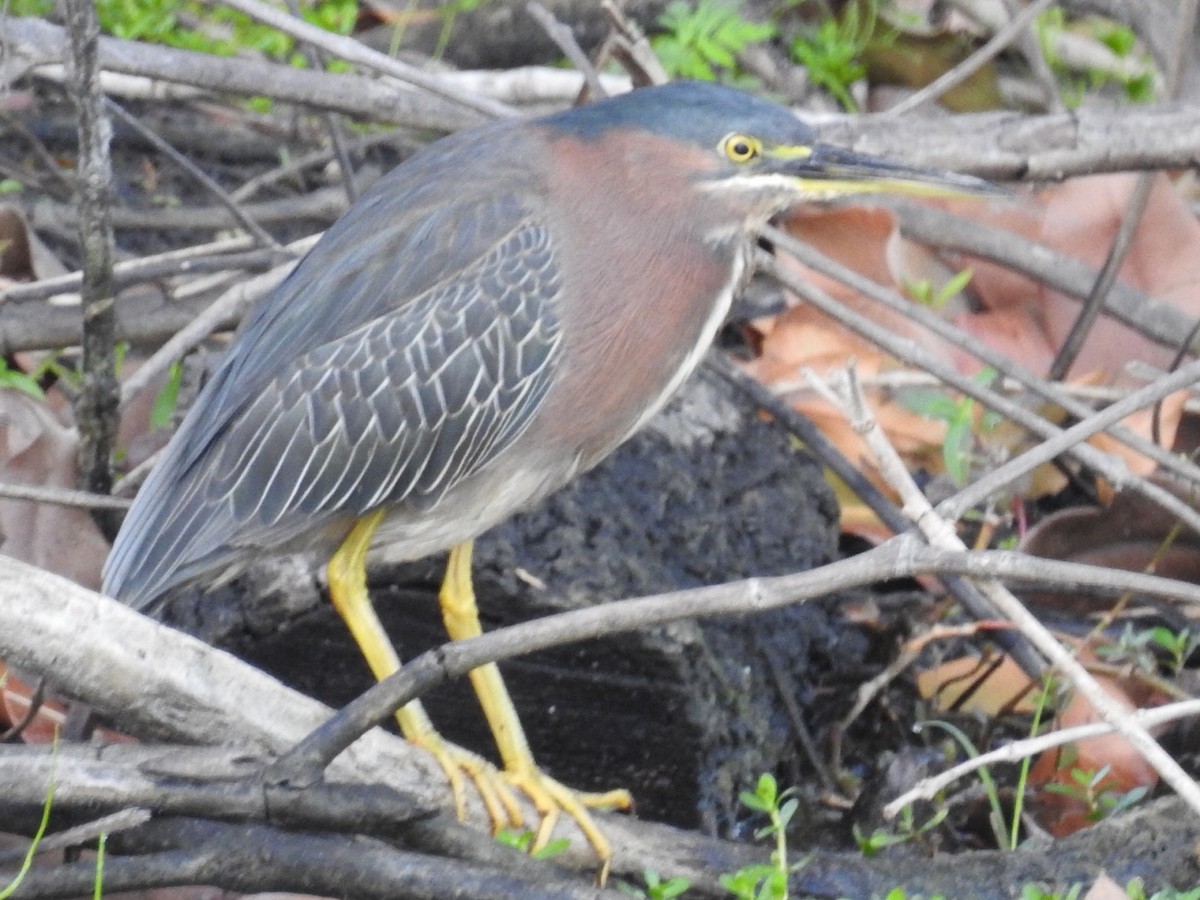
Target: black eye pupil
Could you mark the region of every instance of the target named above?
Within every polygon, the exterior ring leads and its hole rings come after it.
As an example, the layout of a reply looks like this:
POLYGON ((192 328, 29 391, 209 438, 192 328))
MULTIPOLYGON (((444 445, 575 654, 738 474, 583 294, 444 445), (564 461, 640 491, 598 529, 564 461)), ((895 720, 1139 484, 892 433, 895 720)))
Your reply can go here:
POLYGON ((738 141, 733 146, 733 151, 736 156, 748 156, 750 153, 750 147, 746 142, 738 141))

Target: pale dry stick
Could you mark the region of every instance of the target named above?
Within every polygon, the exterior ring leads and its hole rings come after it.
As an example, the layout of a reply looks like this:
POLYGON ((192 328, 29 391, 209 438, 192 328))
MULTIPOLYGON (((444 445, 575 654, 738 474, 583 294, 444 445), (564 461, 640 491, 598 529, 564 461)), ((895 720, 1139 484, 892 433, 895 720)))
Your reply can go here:
MULTIPOLYGON (((206 338, 232 313, 246 308, 281 283, 296 264, 294 260, 255 277, 238 283, 223 294, 199 315, 162 345, 138 370, 125 380, 122 388, 121 405, 123 409, 160 374, 168 370, 173 363, 206 338)), ((302 256, 319 238, 320 234, 304 238, 287 245, 288 250, 302 256)))
MULTIPOLYGON (((1096 681, 1086 669, 1014 595, 996 579, 978 579, 977 586, 1000 611, 1042 652, 1079 694, 1090 703, 1100 717, 1124 737, 1194 811, 1200 816, 1200 787, 1139 723, 1135 722, 1096 681)), ((840 391, 834 387, 832 398, 871 451, 882 476, 901 497, 903 510, 933 547, 946 550, 965 551, 965 547, 949 522, 940 517, 912 479, 899 455, 870 413, 865 399, 850 368, 840 391)))
MULTIPOLYGON (((113 267, 114 282, 118 287, 140 279, 144 273, 152 273, 152 277, 158 277, 163 270, 169 270, 190 260, 253 249, 255 242, 248 234, 116 263, 113 267)), ((52 296, 63 295, 60 299, 63 303, 79 303, 78 290, 82 280, 82 272, 76 271, 26 284, 17 284, 0 289, 0 302, 18 302, 45 299, 52 296)))
MULTIPOLYGON (((884 806, 884 816, 892 817, 908 804, 921 800, 930 800, 955 781, 983 767, 998 763, 1015 763, 1059 746, 1112 733, 1114 729, 1109 723, 1095 722, 1054 731, 1026 739, 1013 741, 994 750, 974 756, 939 774, 923 779, 906 792, 884 806)), ((1133 711, 1129 717, 1143 727, 1150 728, 1200 714, 1200 699, 1190 699, 1152 708, 1133 711)))
POLYGON ((1077 423, 991 470, 937 507, 937 513, 949 520, 958 520, 971 508, 984 500, 997 490, 1075 447, 1096 434, 1108 430, 1113 425, 1138 410, 1152 405, 1168 395, 1190 387, 1200 380, 1200 359, 1186 365, 1129 394, 1106 407, 1082 419, 1077 423))
POLYGON ((1051 5, 1054 0, 1037 0, 1023 10, 973 54, 950 70, 881 115, 890 118, 909 112, 929 100, 937 98, 950 89, 963 82, 996 56, 1023 33, 1038 15, 1051 5))
MULTIPOLYGON (((913 339, 897 334, 833 299, 829 294, 784 269, 764 250, 756 255, 757 269, 854 332, 901 360, 925 369, 961 393, 974 399, 1043 438, 1055 437, 1063 430, 1042 416, 958 372, 952 365, 937 358, 913 339)), ((1086 444, 1075 444, 1065 451, 1108 480, 1117 490, 1126 489, 1132 490, 1176 517, 1192 531, 1200 535, 1200 513, 1165 489, 1131 473, 1123 460, 1086 444)), ((856 287, 859 282, 874 284, 858 276, 845 282, 856 287)), ((791 244, 798 243, 784 235, 791 244)), ((767 228, 763 234, 772 234, 767 228)))
MULTIPOLYGON (((233 283, 239 283, 247 277, 247 272, 231 269, 224 269, 218 271, 200 274, 173 286, 170 292, 171 299, 177 303, 184 302, 190 299, 210 295, 217 291, 223 291, 233 283)), ((285 254, 289 257, 278 265, 286 265, 295 261, 296 256, 285 254)))
POLYGON ((81 490, 44 485, 32 485, 0 482, 0 499, 33 502, 88 509, 123 510, 128 509, 130 501, 110 496, 81 490))
MULTIPOLYGON (((325 164, 335 157, 331 149, 321 149, 302 154, 291 158, 284 164, 247 180, 236 189, 230 192, 230 197, 238 202, 244 202, 266 187, 293 176, 309 168, 325 164)), ((409 131, 405 129, 390 129, 387 131, 365 135, 346 142, 346 150, 350 152, 359 152, 383 144, 393 143, 406 145, 405 152, 412 152, 415 141, 409 137, 409 131)))
MULTIPOLYGON (((370 68, 482 113, 498 118, 513 117, 517 111, 505 104, 460 90, 437 77, 372 49, 352 38, 339 36, 291 16, 258 0, 221 0, 221 5, 235 8, 254 19, 322 50, 345 61, 370 68)), ((210 5, 215 5, 213 0, 205 0, 210 5)))

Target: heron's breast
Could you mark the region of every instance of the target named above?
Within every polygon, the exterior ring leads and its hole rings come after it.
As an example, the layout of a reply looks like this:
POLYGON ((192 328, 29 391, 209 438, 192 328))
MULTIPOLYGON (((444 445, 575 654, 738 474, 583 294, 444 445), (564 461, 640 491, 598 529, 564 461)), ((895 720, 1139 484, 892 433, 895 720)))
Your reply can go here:
POLYGON ((542 414, 554 423, 553 438, 577 449, 585 468, 598 461, 640 426, 664 404, 701 360, 744 282, 748 266, 749 237, 743 225, 722 209, 705 204, 705 197, 682 174, 639 168, 638 161, 597 141, 563 141, 570 152, 558 155, 556 195, 575 188, 570 202, 556 202, 552 234, 563 285, 557 307, 563 335, 560 369, 542 414))

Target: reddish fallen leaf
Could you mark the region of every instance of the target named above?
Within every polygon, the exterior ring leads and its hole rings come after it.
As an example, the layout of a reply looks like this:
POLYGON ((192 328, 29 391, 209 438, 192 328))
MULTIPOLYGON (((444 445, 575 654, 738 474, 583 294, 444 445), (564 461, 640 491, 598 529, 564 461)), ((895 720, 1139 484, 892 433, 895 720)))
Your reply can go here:
MULTIPOLYGON (((0 661, 0 731, 6 731, 24 723, 32 704, 34 689, 16 676, 0 661)), ((49 699, 44 699, 33 718, 22 727, 21 738, 26 743, 51 743, 60 732, 67 716, 61 704, 49 699)))
MULTIPOLYGON (((1115 732, 1052 749, 1037 758, 1029 771, 1029 785, 1033 792, 1029 808, 1045 830, 1057 837, 1066 836, 1094 824, 1115 804, 1152 789, 1158 783, 1158 774, 1125 738, 1115 732)), ((1167 701, 1166 697, 1149 695, 1132 679, 1120 680, 1100 674, 1096 679, 1118 706, 1128 711, 1159 705, 1167 701)), ((1055 727, 1066 728, 1100 721, 1092 705, 1079 694, 1073 694, 1056 716, 1055 727)), ((1085 648, 1078 652, 1081 663, 1095 662, 1094 655, 1085 648)))
MULTIPOLYGON (((1059 511, 1046 517, 1029 531, 1021 541, 1020 549, 1029 554, 1049 559, 1078 562, 1128 571, 1149 572, 1191 583, 1200 582, 1200 537, 1185 529, 1176 532, 1176 520, 1158 505, 1138 495, 1125 493, 1115 497, 1107 507, 1076 507, 1059 511)), ((1024 591, 1023 595, 1028 603, 1039 608, 1081 617, 1108 610, 1116 600, 1112 597, 1043 587, 1024 591)), ((1158 602, 1153 599, 1137 598, 1137 605, 1158 602)))

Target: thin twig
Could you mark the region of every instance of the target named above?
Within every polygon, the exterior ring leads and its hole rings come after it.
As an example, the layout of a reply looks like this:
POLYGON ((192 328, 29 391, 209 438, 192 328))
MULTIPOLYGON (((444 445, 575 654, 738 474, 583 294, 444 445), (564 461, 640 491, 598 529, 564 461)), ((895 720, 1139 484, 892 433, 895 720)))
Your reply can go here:
POLYGON ((595 68, 576 40, 572 30, 560 22, 541 3, 531 0, 526 6, 526 10, 564 54, 574 67, 584 76, 587 90, 592 99, 601 99, 608 96, 595 68))
MULTIPOLYGON (((121 405, 126 406, 172 365, 231 318, 239 318, 249 305, 276 287, 296 265, 296 259, 253 278, 240 282, 223 294, 166 342, 127 379, 122 388, 121 405)), ((287 250, 295 255, 305 253, 321 236, 314 235, 288 245, 287 250)))
POLYGON ((237 203, 232 199, 226 191, 189 159, 178 151, 151 129, 109 98, 106 102, 109 111, 153 145, 156 149, 186 172, 218 200, 221 205, 249 232, 264 246, 277 250, 281 249, 279 243, 267 232, 237 203))
POLYGON ((103 494, 44 485, 29 485, 0 482, 0 497, 7 500, 26 501, 87 509, 120 510, 128 509, 130 501, 103 494))
POLYGON ((274 764, 268 776, 298 786, 316 781, 324 767, 369 729, 392 716, 396 709, 452 678, 460 676, 486 662, 497 662, 556 646, 690 618, 762 612, 853 587, 920 574, 974 575, 987 579, 1002 578, 1022 582, 1050 580, 1108 592, 1132 590, 1193 603, 1200 602, 1200 586, 1112 568, 1040 559, 1009 551, 968 552, 946 551, 925 546, 919 536, 906 533, 851 559, 838 561, 804 573, 745 581, 603 604, 491 631, 481 637, 451 643, 422 654, 346 706, 274 764))
MULTIPOLYGON (((203 244, 196 245, 140 258, 117 262, 113 268, 114 285, 119 288, 143 281, 186 272, 186 264, 193 260, 246 250, 254 246, 254 241, 247 234, 203 244)), ((76 271, 30 283, 7 286, 0 291, 0 302, 16 303, 49 298, 56 295, 78 290, 82 281, 82 272, 76 271)))
MULTIPOLYGON (((1200 787, 1139 723, 1134 720, 1034 615, 996 579, 983 579, 978 585, 998 608, 1029 638, 1100 717, 1124 737, 1196 813, 1200 816, 1200 787)), ((911 477, 899 455, 871 415, 865 398, 856 384, 852 368, 839 394, 844 414, 869 447, 884 478, 901 496, 904 509, 932 546, 950 551, 966 550, 951 524, 937 513, 911 477)))
MULTIPOLYGON (((913 340, 901 337, 836 301, 827 293, 793 275, 763 251, 758 254, 758 269, 850 329, 895 356, 930 372, 959 391, 1043 438, 1055 437, 1063 430, 1045 418, 970 378, 963 376, 950 365, 935 357, 913 340)), ((1200 513, 1165 489, 1144 479, 1132 475, 1124 461, 1086 444, 1076 444, 1066 452, 1103 476, 1118 490, 1127 488, 1145 497, 1176 517, 1191 530, 1200 535, 1200 513)), ((786 235, 779 234, 784 240, 799 244, 786 235)), ((811 256, 811 252, 798 245, 805 255, 811 256)))
MULTIPOLYGON (((1054 731, 1034 737, 1010 742, 991 751, 974 756, 937 775, 925 778, 884 807, 884 815, 890 817, 898 814, 903 807, 919 800, 930 800, 953 782, 981 768, 998 763, 1015 763, 1059 746, 1113 733, 1115 728, 1107 722, 1095 722, 1054 731)), ((1200 699, 1191 699, 1152 708, 1136 710, 1129 714, 1130 719, 1147 729, 1200 714, 1200 699)))
POLYGON ((1196 360, 1174 372, 1130 393, 1125 397, 1098 411, 1087 416, 1071 427, 1045 439, 1037 445, 997 467, 938 506, 939 514, 955 521, 972 507, 981 502, 1001 487, 1012 483, 1039 466, 1069 451, 1097 433, 1110 430, 1113 424, 1141 409, 1152 405, 1163 397, 1192 385, 1200 380, 1200 360, 1196 360))
MULTIPOLYGON (((1078 417, 1090 416, 1093 410, 1056 384, 1048 381, 920 304, 915 304, 844 265, 829 258, 778 229, 768 227, 762 234, 807 266, 845 284, 870 299, 922 326, 1010 378, 1016 380, 1036 395, 1078 417)), ((1200 483, 1200 467, 1121 425, 1114 425, 1108 432, 1116 439, 1178 477, 1196 483, 1200 483)), ((910 214, 919 214, 919 208, 906 205, 901 214, 903 223, 910 214)), ((945 231, 951 217, 946 218, 938 232, 945 231)), ((960 227, 959 231, 971 230, 960 227)))
POLYGON ((80 243, 84 250, 82 292, 82 383, 74 407, 75 421, 79 434, 79 484, 96 493, 109 493, 112 481, 110 458, 115 445, 118 420, 119 385, 116 376, 116 316, 112 272, 114 240, 110 215, 112 172, 110 152, 111 123, 104 111, 104 99, 99 89, 97 49, 100 28, 91 0, 66 0, 65 9, 72 50, 69 61, 73 97, 78 107, 80 243))
POLYGON ((1085 302, 1058 350, 1048 372, 1048 378, 1054 382, 1066 378, 1084 343, 1106 306, 1106 299, 1131 248, 1138 227, 1141 222, 1157 172, 1143 172, 1138 175, 1119 227, 1110 245, 1105 261, 1085 302))
MULTIPOLYGON (((358 191, 353 174, 353 167, 346 144, 345 134, 339 120, 331 111, 321 111, 319 115, 329 137, 333 153, 338 163, 340 176, 347 198, 348 203, 352 205, 357 200, 358 191)), ((310 67, 317 70, 325 69, 325 57, 319 49, 305 44, 302 51, 310 67)), ((287 5, 292 16, 298 19, 302 16, 298 0, 287 0, 287 5)))

